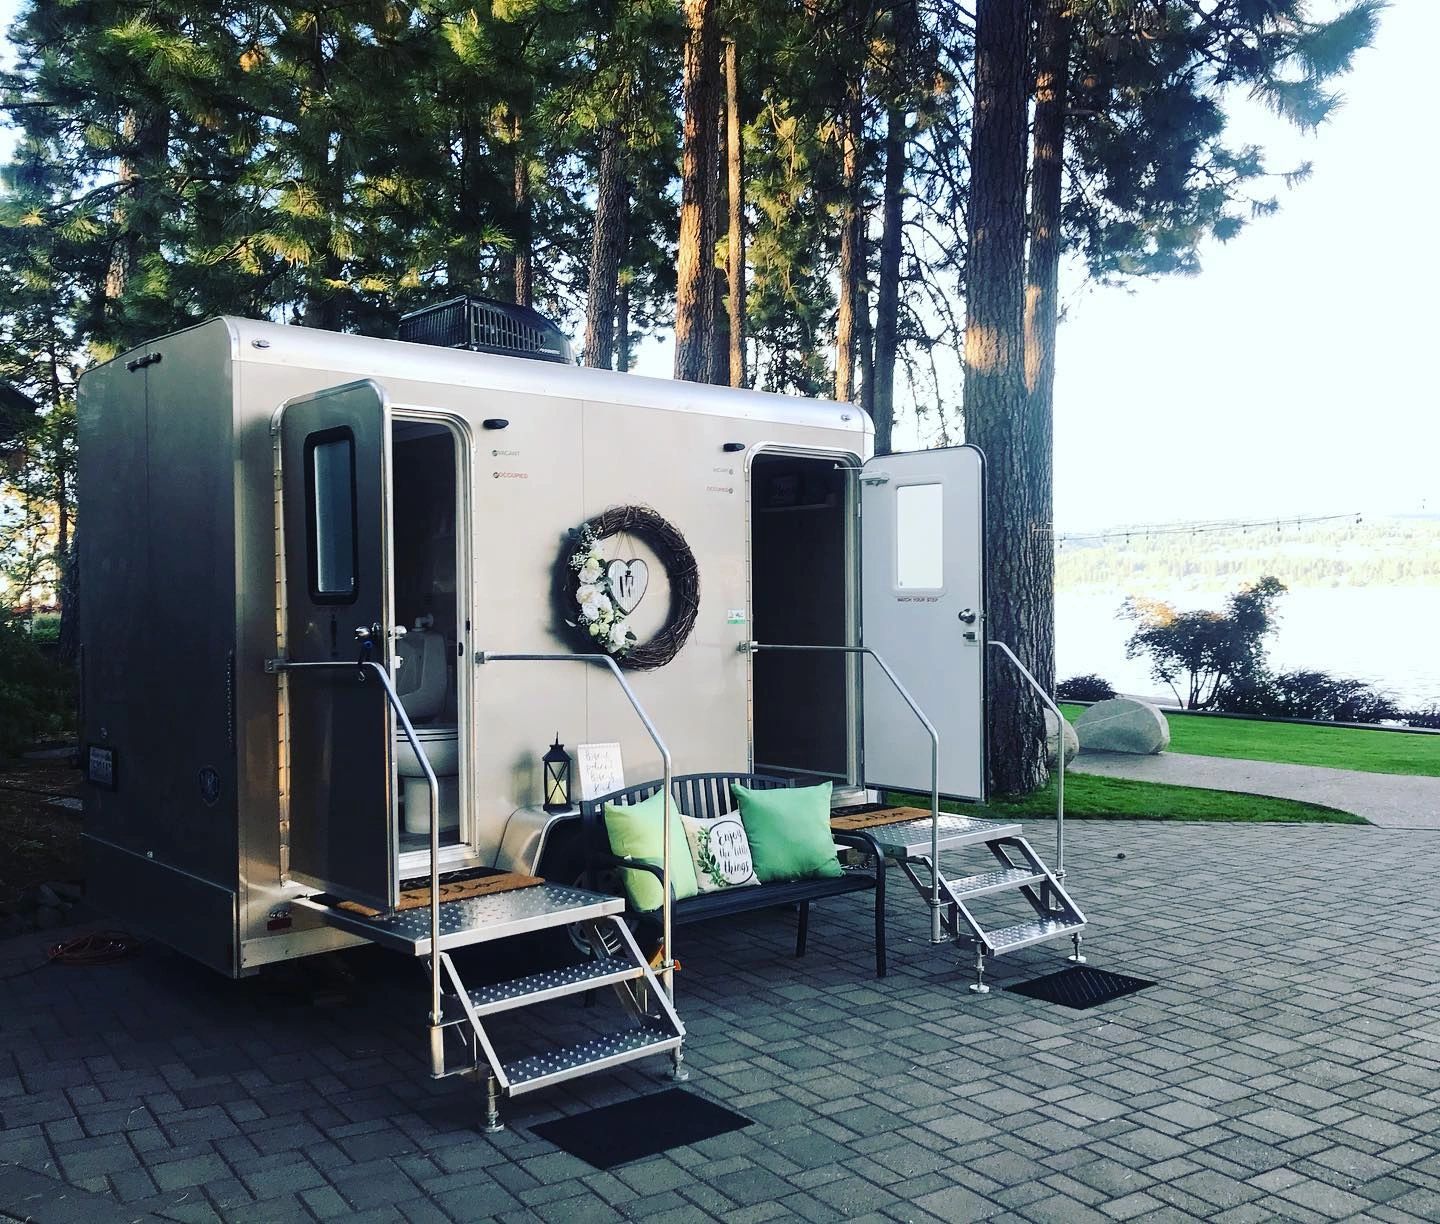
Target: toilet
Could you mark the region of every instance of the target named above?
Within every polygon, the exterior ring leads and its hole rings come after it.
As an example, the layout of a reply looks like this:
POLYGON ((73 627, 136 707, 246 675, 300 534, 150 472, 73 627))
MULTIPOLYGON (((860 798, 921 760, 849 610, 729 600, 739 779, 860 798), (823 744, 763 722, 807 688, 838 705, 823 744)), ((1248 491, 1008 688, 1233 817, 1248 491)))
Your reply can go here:
MULTIPOLYGON (((442 634, 430 627, 428 616, 397 641, 396 691, 439 783, 439 821, 441 834, 459 829, 458 777, 459 770, 458 731, 456 724, 435 722, 447 709, 453 693, 450 645, 442 634)), ((429 830, 429 808, 428 785, 422 768, 402 729, 397 728, 395 750, 398 777, 404 800, 402 826, 405 834, 426 835, 429 830)))

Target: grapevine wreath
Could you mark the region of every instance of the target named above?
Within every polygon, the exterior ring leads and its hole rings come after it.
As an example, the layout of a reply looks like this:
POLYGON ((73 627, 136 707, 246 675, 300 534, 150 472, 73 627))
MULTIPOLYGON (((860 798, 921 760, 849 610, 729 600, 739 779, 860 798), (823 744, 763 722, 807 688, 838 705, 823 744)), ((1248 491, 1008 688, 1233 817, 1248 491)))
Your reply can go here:
POLYGON ((681 532, 650 507, 630 505, 610 508, 571 531, 563 559, 567 615, 565 619, 590 649, 599 649, 613 656, 619 665, 629 670, 652 670, 671 662, 683 647, 697 618, 699 599, 699 574, 695 557, 681 532), (604 540, 624 536, 636 537, 649 546, 664 568, 668 580, 670 605, 665 623, 648 641, 640 642, 627 620, 648 586, 648 568, 643 560, 607 559, 600 547, 604 540))

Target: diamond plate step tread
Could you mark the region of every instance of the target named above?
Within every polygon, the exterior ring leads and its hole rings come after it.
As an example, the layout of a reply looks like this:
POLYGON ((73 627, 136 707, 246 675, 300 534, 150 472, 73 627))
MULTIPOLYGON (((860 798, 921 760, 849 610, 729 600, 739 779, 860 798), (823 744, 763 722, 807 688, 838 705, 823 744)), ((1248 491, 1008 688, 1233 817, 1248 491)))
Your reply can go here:
MULTIPOLYGON (((443 902, 439 905, 440 951, 622 913, 625 907, 624 899, 548 882, 520 890, 443 902)), ((326 923, 413 956, 430 955, 430 907, 368 917, 337 908, 329 897, 297 898, 291 904, 316 912, 326 923)))
POLYGON ((602 956, 564 967, 468 990, 470 1000, 478 1015, 487 1015, 625 981, 639 979, 645 971, 631 960, 617 956, 602 956))
POLYGON ((602 1034, 575 1045, 522 1058, 501 1066, 509 1083, 509 1096, 515 1096, 565 1080, 651 1056, 666 1053, 679 1047, 682 1039, 665 1024, 657 1021, 645 1026, 621 1032, 602 1034))
POLYGON ((1025 885, 1044 882, 1046 878, 1043 872, 1036 872, 1027 867, 996 870, 943 882, 942 893, 947 891, 952 898, 963 901, 1025 885))
POLYGON ((997 955, 1051 939, 1077 933, 1087 925, 1083 920, 1059 919, 1036 919, 1006 927, 984 932, 983 940, 993 954, 997 955))
MULTIPOLYGON (((939 818, 939 847, 941 851, 1019 836, 1022 828, 1019 824, 990 821, 943 812, 939 818)), ((931 849, 932 821, 928 818, 900 824, 875 826, 866 830, 888 855, 902 857, 928 856, 931 849)))

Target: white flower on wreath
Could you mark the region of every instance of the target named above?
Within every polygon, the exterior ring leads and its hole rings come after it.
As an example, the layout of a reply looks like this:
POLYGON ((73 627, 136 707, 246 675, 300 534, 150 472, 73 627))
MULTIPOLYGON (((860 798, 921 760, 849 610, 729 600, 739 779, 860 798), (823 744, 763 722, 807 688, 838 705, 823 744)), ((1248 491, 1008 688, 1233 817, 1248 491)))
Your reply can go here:
POLYGON ((628 620, 623 617, 615 620, 610 626, 608 632, 609 646, 612 650, 619 650, 627 647, 631 636, 628 620))
POLYGON ((612 611, 611 601, 598 585, 581 584, 577 591, 577 599, 582 619, 591 622, 606 618, 606 614, 612 611))
POLYGON ((601 562, 592 554, 584 560, 578 571, 580 581, 582 585, 593 585, 598 583, 605 572, 601 562))

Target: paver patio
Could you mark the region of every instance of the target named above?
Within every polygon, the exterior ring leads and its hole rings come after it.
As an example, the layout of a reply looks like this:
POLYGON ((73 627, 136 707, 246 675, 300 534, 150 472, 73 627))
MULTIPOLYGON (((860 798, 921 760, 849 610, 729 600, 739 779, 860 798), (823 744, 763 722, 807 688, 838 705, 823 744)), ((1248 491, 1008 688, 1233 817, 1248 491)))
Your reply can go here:
MULTIPOLYGON (((0 1035, 0 1163, 0 1207, 44 1219, 303 1220, 509 1220, 1022 1219, 1026 1220, 1440 1218, 1440 944, 1440 836, 1376 828, 1073 822, 1067 829, 1069 884, 1092 922, 1087 947, 1095 964, 1159 981, 1154 988, 1083 1013, 1001 992, 975 997, 956 951, 926 944, 924 910, 897 886, 891 897, 892 975, 879 983, 869 976, 865 905, 842 901, 815 907, 807 959, 789 956, 794 917, 774 912, 682 932, 679 1003, 690 1030, 691 1087, 751 1116, 751 1128, 609 1172, 599 1172, 530 1135, 531 1123, 665 1084, 662 1066, 593 1077, 508 1104, 506 1133, 478 1134, 479 1094, 468 1084, 427 1080, 422 1023, 426 985, 414 966, 372 951, 345 955, 349 984, 315 966, 231 984, 155 946, 133 961, 100 969, 49 968, 5 982, 0 1035)), ((995 963, 996 986, 1060 968, 1065 947, 1031 948, 995 963)), ((35 941, 0 944, 0 974, 23 967, 35 941)), ((1038 823, 1028 829, 1044 854, 1050 833, 1038 823)), ((573 1002, 556 1010, 563 1021, 586 1017, 573 1002)))

